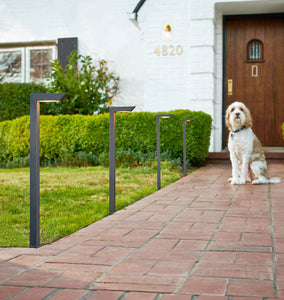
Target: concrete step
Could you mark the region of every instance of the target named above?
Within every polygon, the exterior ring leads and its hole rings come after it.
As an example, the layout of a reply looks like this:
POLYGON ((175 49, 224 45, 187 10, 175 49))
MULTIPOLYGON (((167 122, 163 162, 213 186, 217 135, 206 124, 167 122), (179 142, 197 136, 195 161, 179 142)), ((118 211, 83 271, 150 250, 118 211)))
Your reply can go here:
MULTIPOLYGON (((284 163, 284 148, 264 148, 266 159, 268 163, 284 163)), ((226 164, 230 163, 229 152, 225 150, 226 151, 216 152, 210 152, 206 160, 207 165, 208 164, 226 164)))

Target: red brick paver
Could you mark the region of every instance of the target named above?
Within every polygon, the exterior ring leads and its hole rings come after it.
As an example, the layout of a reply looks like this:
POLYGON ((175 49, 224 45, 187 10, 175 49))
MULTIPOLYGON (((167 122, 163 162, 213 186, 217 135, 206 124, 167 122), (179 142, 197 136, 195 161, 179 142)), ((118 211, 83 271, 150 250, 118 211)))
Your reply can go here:
POLYGON ((0 300, 13 299, 54 299, 159 300, 234 300, 241 299, 254 300, 284 298, 284 164, 270 164, 270 176, 279 176, 283 179, 280 184, 270 185, 252 185, 232 186, 227 180, 231 171, 229 165, 210 165, 201 168, 171 185, 106 218, 52 244, 43 246, 37 249, 23 248, 0 248, 0 300))

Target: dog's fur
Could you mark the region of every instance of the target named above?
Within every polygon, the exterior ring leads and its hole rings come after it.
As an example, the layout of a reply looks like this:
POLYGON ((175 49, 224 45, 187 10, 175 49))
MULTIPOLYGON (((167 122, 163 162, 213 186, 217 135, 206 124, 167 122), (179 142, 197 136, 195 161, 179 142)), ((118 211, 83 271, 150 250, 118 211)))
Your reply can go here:
POLYGON ((232 166, 232 178, 230 178, 231 184, 245 184, 247 177, 251 175, 252 184, 259 184, 278 183, 281 181, 277 176, 268 180, 266 175, 267 171, 267 165, 261 143, 252 130, 252 120, 250 112, 244 104, 240 102, 234 102, 226 110, 225 122, 230 132, 229 135, 228 146, 230 153, 230 158, 232 166))

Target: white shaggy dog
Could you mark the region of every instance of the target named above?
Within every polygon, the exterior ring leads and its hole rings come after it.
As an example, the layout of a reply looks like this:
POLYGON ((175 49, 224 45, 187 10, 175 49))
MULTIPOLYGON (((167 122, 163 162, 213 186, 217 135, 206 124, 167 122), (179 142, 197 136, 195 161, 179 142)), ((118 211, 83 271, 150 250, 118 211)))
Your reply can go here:
POLYGON ((280 179, 276 177, 269 179, 266 178, 267 169, 267 165, 261 143, 252 130, 252 119, 248 109, 242 102, 234 102, 227 108, 225 117, 226 125, 230 131, 229 136, 228 146, 230 153, 230 158, 232 166, 232 173, 231 184, 245 184, 247 176, 251 175, 252 184, 258 184, 279 183, 280 179))

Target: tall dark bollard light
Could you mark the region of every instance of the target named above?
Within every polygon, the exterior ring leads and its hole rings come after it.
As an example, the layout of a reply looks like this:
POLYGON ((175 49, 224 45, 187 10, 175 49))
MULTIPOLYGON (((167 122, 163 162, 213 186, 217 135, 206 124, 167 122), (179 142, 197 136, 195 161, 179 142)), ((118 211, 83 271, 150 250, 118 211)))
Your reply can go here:
POLYGON ((127 106, 123 107, 110 107, 109 112, 109 215, 113 214, 115 211, 115 138, 116 112, 127 112, 131 111, 136 107, 134 106, 127 106))
POLYGON ((157 188, 158 190, 161 189, 160 168, 160 118, 169 118, 174 114, 159 114, 155 117, 157 117, 157 188))
POLYGON ((186 118, 184 119, 183 120, 183 176, 186 176, 186 123, 192 121, 196 120, 191 118, 186 118))
POLYGON ((61 93, 49 93, 45 94, 31 94, 30 99, 30 248, 36 248, 40 247, 40 102, 56 102, 60 101, 67 96, 67 94, 61 93))

